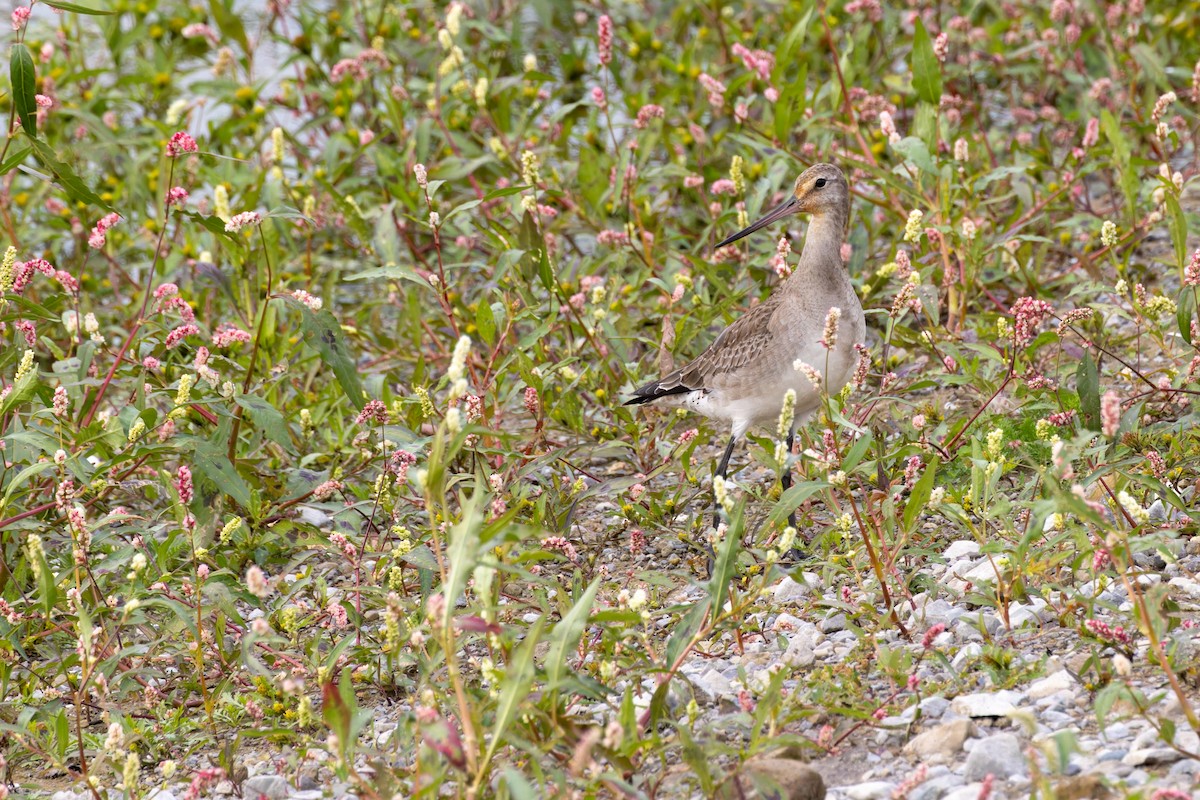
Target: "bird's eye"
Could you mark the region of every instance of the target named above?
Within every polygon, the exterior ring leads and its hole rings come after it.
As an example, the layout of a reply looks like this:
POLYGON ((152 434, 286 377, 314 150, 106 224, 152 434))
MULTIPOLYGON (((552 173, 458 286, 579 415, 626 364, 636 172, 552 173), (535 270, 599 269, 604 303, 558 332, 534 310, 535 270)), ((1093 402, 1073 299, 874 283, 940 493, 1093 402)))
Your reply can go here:
POLYGON ((821 178, 817 180, 814 185, 816 189, 823 188, 826 184, 826 178, 821 178))

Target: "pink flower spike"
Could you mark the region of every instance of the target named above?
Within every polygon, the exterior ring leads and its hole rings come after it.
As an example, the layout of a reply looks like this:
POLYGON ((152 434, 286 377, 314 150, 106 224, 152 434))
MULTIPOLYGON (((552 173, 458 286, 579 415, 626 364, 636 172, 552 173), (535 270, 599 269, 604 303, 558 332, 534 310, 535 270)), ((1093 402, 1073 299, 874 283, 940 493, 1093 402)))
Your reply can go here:
POLYGON ((36 94, 35 99, 36 105, 40 108, 50 108, 53 104, 53 99, 46 95, 42 94, 36 94))
POLYGON ((187 465, 180 465, 174 484, 182 503, 186 504, 190 503, 194 496, 193 483, 192 477, 190 469, 187 465))
POLYGON ((308 307, 311 311, 315 312, 320 311, 323 306, 323 302, 320 298, 316 297, 304 290, 295 290, 290 294, 294 299, 308 307))
POLYGON ((188 202, 189 194, 187 190, 180 186, 177 186, 170 189, 167 194, 166 200, 166 204, 169 209, 172 205, 183 206, 188 202))
POLYGON ((601 64, 606 66, 611 62, 612 56, 613 26, 611 19, 606 15, 602 15, 598 21, 598 60, 601 64))
POLYGON ((166 156, 173 158, 185 153, 194 153, 198 151, 197 143, 191 135, 184 131, 181 131, 174 134, 169 141, 166 148, 166 156))
POLYGON ((12 11, 11 20, 13 31, 19 31, 25 24, 28 20, 31 14, 31 7, 18 7, 12 11))
POLYGON ((225 228, 226 232, 232 233, 237 232, 250 225, 256 225, 261 221, 262 217, 258 212, 252 211, 247 211, 235 215, 226 223, 225 228))
POLYGON ((188 336, 199 334, 199 329, 195 324, 187 323, 174 329, 168 334, 165 344, 168 349, 178 346, 188 336))

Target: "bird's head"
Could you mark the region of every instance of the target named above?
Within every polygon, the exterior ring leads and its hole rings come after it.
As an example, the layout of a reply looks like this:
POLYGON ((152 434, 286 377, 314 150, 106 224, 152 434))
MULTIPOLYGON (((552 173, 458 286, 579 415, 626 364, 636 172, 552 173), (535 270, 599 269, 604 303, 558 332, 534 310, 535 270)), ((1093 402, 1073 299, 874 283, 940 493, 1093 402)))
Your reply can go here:
POLYGON ((753 224, 718 244, 717 248, 728 245, 777 221, 793 214, 806 213, 817 215, 844 211, 848 206, 849 188, 844 175, 839 168, 831 164, 819 163, 808 168, 797 178, 792 195, 782 203, 753 224))

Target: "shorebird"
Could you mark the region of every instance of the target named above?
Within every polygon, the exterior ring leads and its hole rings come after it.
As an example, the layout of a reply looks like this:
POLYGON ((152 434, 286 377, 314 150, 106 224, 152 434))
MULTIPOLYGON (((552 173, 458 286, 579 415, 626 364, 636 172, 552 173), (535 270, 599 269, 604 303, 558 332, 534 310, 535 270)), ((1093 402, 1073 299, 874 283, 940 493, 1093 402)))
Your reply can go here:
MULTIPOLYGON (((827 392, 836 393, 846 384, 858 361, 857 348, 865 339, 864 311, 840 257, 849 217, 850 201, 848 182, 839 167, 822 163, 808 168, 797 179, 791 196, 756 222, 718 244, 721 248, 792 214, 807 213, 812 217, 797 268, 765 301, 753 307, 727 327, 696 359, 662 378, 638 387, 624 405, 656 403, 683 407, 731 425, 731 434, 715 474, 725 480, 734 446, 751 426, 775 425, 780 418, 787 391, 795 391, 793 423, 787 434, 787 453, 790 458, 796 430, 822 404, 822 393, 806 375, 815 370, 827 392), (831 311, 838 331, 829 348, 823 341, 831 311)), ((785 492, 791 485, 790 466, 785 461, 780 478, 785 492)), ((720 507, 715 507, 713 527, 720 525, 720 507)), ((794 510, 787 521, 796 527, 794 510)))

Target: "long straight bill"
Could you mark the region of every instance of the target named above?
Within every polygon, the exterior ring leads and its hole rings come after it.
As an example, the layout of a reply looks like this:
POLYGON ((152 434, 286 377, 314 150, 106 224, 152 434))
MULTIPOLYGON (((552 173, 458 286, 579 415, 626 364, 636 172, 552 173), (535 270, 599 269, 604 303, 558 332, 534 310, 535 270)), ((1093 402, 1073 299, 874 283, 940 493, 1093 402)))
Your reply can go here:
POLYGON ((793 213, 798 210, 799 200, 793 195, 763 217, 748 227, 733 235, 718 244, 717 248, 723 247, 759 230, 793 213))

